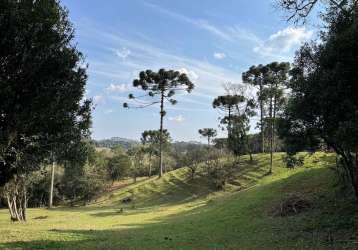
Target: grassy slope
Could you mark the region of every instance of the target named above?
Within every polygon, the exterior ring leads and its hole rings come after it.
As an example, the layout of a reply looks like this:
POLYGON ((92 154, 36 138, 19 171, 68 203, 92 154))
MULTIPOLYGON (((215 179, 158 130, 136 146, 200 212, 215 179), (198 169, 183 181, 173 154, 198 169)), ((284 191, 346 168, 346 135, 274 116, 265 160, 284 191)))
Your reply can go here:
POLYGON ((335 199, 337 195, 334 190, 334 173, 326 167, 334 162, 334 157, 321 154, 308 157, 303 168, 292 170, 282 169, 281 155, 276 153, 274 175, 265 176, 269 156, 259 155, 255 156, 256 162, 252 164, 245 163, 228 187, 226 192, 213 192, 211 185, 204 177, 199 176, 194 180, 189 180, 186 169, 180 169, 167 174, 161 179, 153 178, 141 181, 106 195, 90 206, 75 208, 58 208, 50 211, 45 209, 29 209, 29 223, 11 225, 6 210, 0 210, 0 248, 11 249, 185 249, 358 249, 357 239, 358 219, 357 206, 345 201, 335 199), (284 197, 293 193, 299 193, 314 204, 312 209, 297 215, 288 217, 273 217, 272 212, 284 197), (135 198, 134 204, 124 206, 119 200, 129 195, 135 198), (38 216, 48 216, 44 219, 39 219, 38 216), (120 214, 120 208, 124 208, 124 212, 120 214))

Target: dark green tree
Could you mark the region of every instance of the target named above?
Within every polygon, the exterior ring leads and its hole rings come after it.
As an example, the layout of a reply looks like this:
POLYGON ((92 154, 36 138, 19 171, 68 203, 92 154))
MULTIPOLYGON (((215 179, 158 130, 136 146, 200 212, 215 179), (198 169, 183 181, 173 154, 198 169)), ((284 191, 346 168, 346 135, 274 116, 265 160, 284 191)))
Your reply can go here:
POLYGON ((210 143, 212 139, 212 138, 216 137, 217 133, 217 131, 215 129, 211 128, 202 128, 204 129, 200 129, 198 130, 199 134, 203 137, 206 137, 208 142, 208 147, 210 147, 210 143))
MULTIPOLYGON (((356 68, 358 60, 358 45, 355 41, 358 37, 358 11, 357 1, 345 1, 326 1, 325 11, 321 13, 326 29, 322 32, 319 42, 304 45, 297 53, 293 69, 291 71, 291 80, 289 84, 291 95, 284 116, 280 123, 280 134, 284 140, 289 155, 293 155, 297 152, 304 149, 317 150, 323 142, 335 151, 339 157, 339 166, 343 168, 349 177, 349 181, 357 198, 358 197, 358 90, 356 82, 358 75, 356 68)), ((285 5, 281 3, 284 8, 299 13, 294 5, 285 5)), ((310 11, 306 11, 305 18, 309 15, 310 11)), ((314 1, 310 5, 319 3, 314 1)), ((301 18, 299 14, 296 18, 301 18)))
MULTIPOLYGON (((41 162, 50 158, 54 151, 59 158, 69 154, 83 138, 89 135, 91 101, 83 100, 86 81, 87 80, 86 69, 83 65, 83 57, 73 42, 74 32, 73 26, 68 19, 68 12, 55 0, 29 1, 0 1, 0 8, 1 12, 0 19, 0 115, 0 185, 3 186, 11 180, 26 183, 20 178, 26 178, 26 174, 39 168, 41 162), (56 150, 61 148, 65 151, 56 150)), ((24 201, 26 186, 20 194, 13 198, 24 201)))
MULTIPOLYGON (((158 130, 147 130, 142 133, 142 135, 141 140, 142 144, 146 146, 146 152, 147 152, 149 156, 148 171, 148 176, 151 177, 152 169, 152 161, 153 156, 155 156, 159 157, 160 155, 160 143, 161 139, 160 131, 158 130)), ((163 131, 163 150, 168 149, 169 144, 171 139, 169 133, 165 128, 163 131)))
POLYGON ((131 167, 131 162, 129 157, 124 153, 118 153, 108 160, 107 167, 108 175, 112 183, 126 176, 129 171, 131 167))
POLYGON ((63 196, 68 200, 69 200, 71 205, 77 204, 80 202, 84 205, 88 203, 100 193, 104 191, 106 187, 106 177, 105 173, 102 169, 98 169, 97 166, 86 164, 83 165, 76 162, 69 162, 64 165, 64 174, 61 183, 60 191, 63 196))
MULTIPOLYGON (((189 93, 193 90, 194 84, 190 80, 187 75, 178 71, 161 69, 157 72, 150 70, 140 72, 139 77, 133 81, 133 86, 141 89, 148 93, 143 96, 139 96, 137 97, 130 93, 128 98, 138 102, 139 105, 134 106, 140 108, 151 106, 156 104, 160 104, 160 146, 159 177, 161 177, 163 173, 163 152, 162 148, 163 144, 163 119, 166 113, 164 105, 167 101, 173 105, 174 105, 178 102, 173 98, 177 91, 185 91, 189 93)), ((129 108, 131 106, 127 103, 122 104, 125 108, 129 108)))

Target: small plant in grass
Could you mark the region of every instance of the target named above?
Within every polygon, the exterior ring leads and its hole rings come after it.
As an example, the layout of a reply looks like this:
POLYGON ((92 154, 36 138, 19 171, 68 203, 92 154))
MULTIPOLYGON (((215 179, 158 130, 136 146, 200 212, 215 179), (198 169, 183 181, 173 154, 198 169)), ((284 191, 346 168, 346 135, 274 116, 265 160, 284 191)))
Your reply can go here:
POLYGON ((212 150, 207 154, 207 158, 205 162, 207 175, 212 180, 214 185, 217 190, 224 190, 227 182, 233 174, 233 171, 235 166, 234 162, 227 159, 226 158, 224 162, 223 160, 223 155, 217 150, 212 150))
POLYGON ((190 175, 191 179, 194 179, 196 173, 199 168, 200 164, 205 161, 206 157, 205 156, 207 153, 207 151, 202 149, 203 148, 194 148, 196 149, 188 150, 183 157, 183 161, 186 167, 187 166, 188 167, 190 171, 190 175))
POLYGON ((291 168, 300 167, 304 165, 304 156, 300 156, 288 154, 287 154, 283 156, 282 155, 282 159, 284 163, 285 163, 287 168, 291 168))

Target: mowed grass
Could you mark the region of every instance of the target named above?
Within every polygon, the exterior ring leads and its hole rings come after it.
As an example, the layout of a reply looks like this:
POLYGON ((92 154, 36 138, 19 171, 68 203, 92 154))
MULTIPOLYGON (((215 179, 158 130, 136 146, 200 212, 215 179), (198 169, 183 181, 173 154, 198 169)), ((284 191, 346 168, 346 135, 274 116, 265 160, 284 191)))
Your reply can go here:
POLYGON ((10 223, 7 210, 0 210, 0 249, 7 249, 358 249, 358 218, 357 203, 348 199, 339 199, 339 194, 335 186, 336 176, 330 167, 334 165, 335 159, 334 155, 320 153, 306 158, 304 167, 293 169, 285 169, 281 160, 282 154, 277 153, 274 159, 274 174, 267 175, 269 156, 260 154, 254 156, 254 162, 250 163, 246 157, 227 187, 225 191, 216 192, 210 181, 205 176, 202 170, 194 180, 189 179, 188 170, 184 168, 168 173, 161 179, 155 177, 144 179, 103 196, 91 205, 73 208, 60 207, 52 210, 42 209, 28 209, 28 223, 10 223), (296 215, 284 217, 273 216, 284 198, 293 194, 299 195, 312 204, 311 208, 296 215), (120 200, 130 196, 135 200, 125 206, 120 200))

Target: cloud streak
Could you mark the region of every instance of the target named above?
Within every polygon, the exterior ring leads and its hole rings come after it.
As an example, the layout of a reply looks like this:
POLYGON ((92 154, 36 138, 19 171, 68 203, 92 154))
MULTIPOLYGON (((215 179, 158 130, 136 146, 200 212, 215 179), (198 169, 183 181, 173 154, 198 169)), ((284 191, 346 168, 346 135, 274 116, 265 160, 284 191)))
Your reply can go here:
POLYGON ((291 52, 295 48, 311 38, 313 34, 313 31, 308 30, 304 27, 295 28, 293 27, 287 27, 287 28, 280 30, 272 35, 266 40, 260 43, 258 46, 254 47, 253 51, 265 57, 275 57, 279 56, 283 57, 291 52))
POLYGON ((156 11, 166 15, 170 17, 179 21, 185 22, 194 26, 197 28, 208 32, 214 36, 222 40, 230 42, 236 42, 238 39, 243 40, 247 40, 253 42, 259 42, 260 39, 254 34, 248 31, 249 30, 242 29, 238 26, 222 26, 222 27, 212 24, 208 20, 202 19, 197 19, 186 16, 170 10, 162 7, 158 5, 146 2, 145 5, 150 8, 156 11))
POLYGON ((129 89, 129 85, 127 84, 111 84, 104 90, 108 93, 114 93, 118 92, 116 93, 127 92, 129 89))
MULTIPOLYGON (((109 81, 115 80, 130 83, 133 79, 141 70, 150 69, 157 70, 163 67, 175 69, 187 73, 191 80, 195 82, 195 90, 192 96, 205 96, 214 97, 223 92, 221 85, 226 82, 241 82, 241 73, 212 64, 206 61, 178 55, 164 50, 155 46, 150 45, 147 41, 142 42, 138 39, 132 39, 120 34, 109 31, 105 31, 87 27, 87 36, 97 40, 103 46, 109 48, 107 51, 112 51, 112 48, 119 45, 129 49, 131 52, 131 57, 123 61, 119 61, 111 54, 106 54, 106 50, 102 50, 104 59, 100 61, 94 60, 90 62, 90 72, 95 75, 108 78, 109 81)), ((107 91, 112 92, 122 92, 126 89, 124 85, 118 86, 111 85, 106 87, 107 91)))
POLYGON ((173 117, 169 117, 168 120, 176 123, 183 123, 185 120, 183 116, 181 115, 180 115, 173 117))
POLYGON ((224 59, 225 57, 226 59, 226 54, 224 53, 219 52, 215 52, 213 55, 214 58, 220 60, 224 59))

